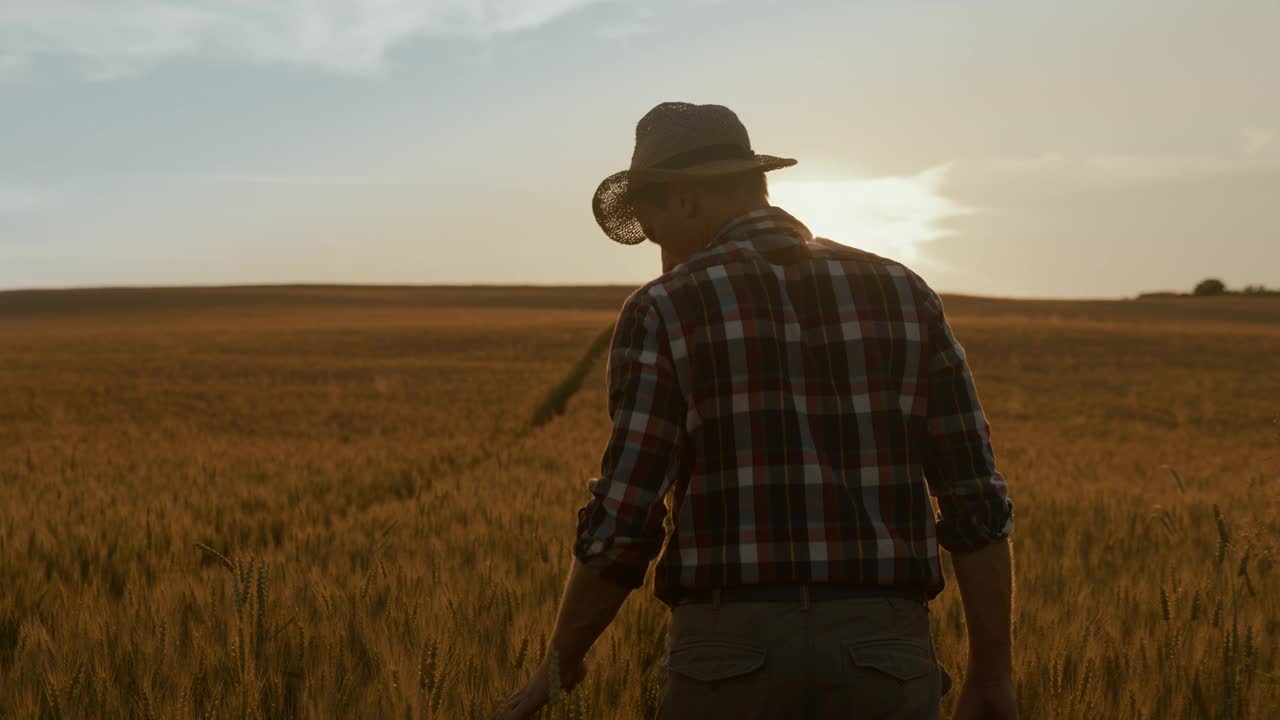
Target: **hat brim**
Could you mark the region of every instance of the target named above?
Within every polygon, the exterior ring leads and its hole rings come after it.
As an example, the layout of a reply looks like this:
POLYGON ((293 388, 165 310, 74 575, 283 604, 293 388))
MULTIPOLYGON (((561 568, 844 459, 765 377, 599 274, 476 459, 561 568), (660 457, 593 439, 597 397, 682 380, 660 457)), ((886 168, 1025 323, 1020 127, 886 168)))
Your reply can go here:
POLYGON ((703 178, 754 171, 769 171, 792 166, 798 163, 795 159, 756 154, 753 158, 738 158, 711 162, 680 170, 626 170, 615 173, 602 181, 593 195, 592 207, 597 223, 608 237, 618 243, 629 245, 639 244, 647 239, 634 211, 628 192, 633 182, 644 184, 703 178))

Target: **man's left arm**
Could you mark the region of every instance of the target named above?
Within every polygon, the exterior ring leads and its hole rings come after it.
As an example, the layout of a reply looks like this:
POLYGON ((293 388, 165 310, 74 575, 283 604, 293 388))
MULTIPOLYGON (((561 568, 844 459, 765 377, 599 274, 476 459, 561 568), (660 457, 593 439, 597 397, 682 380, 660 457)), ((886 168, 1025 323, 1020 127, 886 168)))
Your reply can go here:
MULTIPOLYGON (((608 360, 608 403, 613 429, 601 461, 601 474, 587 485, 593 497, 578 513, 577 538, 572 549, 575 557, 562 597, 550 643, 558 659, 562 686, 570 690, 585 674, 584 657, 591 646, 607 627, 632 589, 642 586, 650 562, 657 556, 663 541, 664 497, 672 481, 670 470, 682 442, 685 410, 659 314, 643 294, 635 294, 624 305, 612 338, 608 360)), ((545 702, 549 686, 547 678, 550 657, 541 664, 524 689, 511 697, 506 706, 515 718, 527 717, 545 702)))

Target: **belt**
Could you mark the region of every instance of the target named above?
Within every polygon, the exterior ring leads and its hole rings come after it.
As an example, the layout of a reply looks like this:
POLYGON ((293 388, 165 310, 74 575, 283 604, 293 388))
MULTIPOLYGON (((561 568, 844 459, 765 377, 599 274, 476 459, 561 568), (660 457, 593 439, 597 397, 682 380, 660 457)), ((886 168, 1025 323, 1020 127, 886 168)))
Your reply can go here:
POLYGON ((923 589, 911 587, 859 585, 832 583, 790 583, 786 584, 759 584, 707 589, 685 589, 676 601, 676 605, 690 603, 777 602, 805 602, 862 598, 900 598, 925 603, 928 599, 923 589))

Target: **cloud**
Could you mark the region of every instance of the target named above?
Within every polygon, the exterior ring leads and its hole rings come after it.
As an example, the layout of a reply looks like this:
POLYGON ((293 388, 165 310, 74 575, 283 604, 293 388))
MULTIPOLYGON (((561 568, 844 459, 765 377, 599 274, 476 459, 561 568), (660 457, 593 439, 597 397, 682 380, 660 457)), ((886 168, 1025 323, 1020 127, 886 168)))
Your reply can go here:
POLYGON ((658 29, 654 19, 654 14, 651 9, 636 5, 629 5, 627 14, 602 24, 594 30, 595 36, 605 40, 617 43, 624 43, 637 37, 652 34, 658 29))
POLYGON ((1030 157, 995 159, 984 164, 985 170, 998 176, 1011 176, 1063 180, 1092 184, 1125 185, 1162 183, 1223 176, 1241 173, 1280 170, 1280 130, 1273 128, 1248 128, 1241 131, 1237 147, 1215 153, 1072 153, 1048 152, 1030 157))
POLYGON ((536 28, 577 9, 609 0, 292 0, 195 0, 180 3, 164 0, 8 0, 0 8, 0 78, 7 67, 18 70, 49 59, 71 59, 94 79, 108 79, 131 74, 167 59, 197 54, 206 54, 263 63, 277 62, 355 74, 379 69, 392 49, 411 38, 434 35, 487 36, 536 28))
POLYGON ((851 177, 832 179, 779 179, 770 183, 771 202, 791 212, 817 235, 908 263, 923 260, 936 267, 942 267, 936 258, 922 256, 921 247, 930 242, 953 233, 943 225, 947 219, 974 212, 945 195, 943 189, 952 166, 945 164, 926 169, 914 175, 877 177, 851 177))

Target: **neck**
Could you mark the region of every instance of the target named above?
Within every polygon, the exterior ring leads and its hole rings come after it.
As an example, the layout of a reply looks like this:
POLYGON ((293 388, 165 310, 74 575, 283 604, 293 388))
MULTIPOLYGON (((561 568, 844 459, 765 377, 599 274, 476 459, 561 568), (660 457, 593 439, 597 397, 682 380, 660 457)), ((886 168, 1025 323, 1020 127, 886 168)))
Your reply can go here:
POLYGON ((707 219, 702 226, 703 231, 694 236, 689 245, 672 247, 662 246, 662 264, 664 273, 694 254, 706 248, 718 237, 725 226, 742 215, 753 211, 772 207, 765 197, 744 202, 727 202, 716 208, 714 212, 709 212, 705 215, 707 219))

